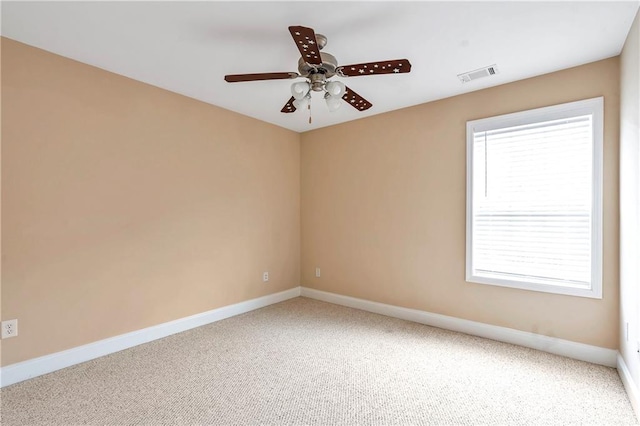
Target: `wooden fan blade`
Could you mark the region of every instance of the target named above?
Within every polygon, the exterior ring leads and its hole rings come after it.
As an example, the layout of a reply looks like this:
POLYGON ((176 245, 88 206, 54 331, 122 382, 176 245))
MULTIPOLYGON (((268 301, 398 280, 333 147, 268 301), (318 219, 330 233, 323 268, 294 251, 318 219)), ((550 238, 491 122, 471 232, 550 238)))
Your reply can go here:
POLYGON ((358 110, 363 111, 368 109, 372 107, 372 104, 348 87, 346 87, 346 91, 342 98, 346 102, 358 110))
POLYGON ((291 113, 296 111, 296 107, 293 104, 293 103, 295 99, 294 97, 291 97, 284 106, 281 111, 283 113, 291 113))
POLYGON ((247 74, 225 75, 224 79, 228 82, 242 82, 253 81, 266 80, 287 79, 291 79, 299 77, 299 74, 294 72, 279 72, 275 73, 263 73, 247 74))
POLYGON ((337 74, 345 77, 371 75, 406 73, 411 71, 411 63, 406 59, 397 59, 395 60, 381 61, 375 62, 356 64, 341 66, 337 68, 336 72, 337 74))
POLYGON ((299 26, 290 26, 289 30, 304 61, 313 65, 322 65, 322 60, 319 51, 314 30, 310 28, 299 26))

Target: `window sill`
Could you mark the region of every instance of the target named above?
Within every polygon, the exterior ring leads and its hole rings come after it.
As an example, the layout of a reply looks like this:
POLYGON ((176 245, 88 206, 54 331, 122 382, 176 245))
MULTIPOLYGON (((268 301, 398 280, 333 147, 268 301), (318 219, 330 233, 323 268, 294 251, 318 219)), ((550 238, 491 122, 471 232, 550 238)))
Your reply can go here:
POLYGON ((480 275, 473 275, 467 274, 466 281, 472 283, 497 286, 533 291, 589 298, 598 299, 602 299, 602 292, 592 288, 573 286, 568 286, 547 284, 543 284, 525 281, 510 280, 480 275))

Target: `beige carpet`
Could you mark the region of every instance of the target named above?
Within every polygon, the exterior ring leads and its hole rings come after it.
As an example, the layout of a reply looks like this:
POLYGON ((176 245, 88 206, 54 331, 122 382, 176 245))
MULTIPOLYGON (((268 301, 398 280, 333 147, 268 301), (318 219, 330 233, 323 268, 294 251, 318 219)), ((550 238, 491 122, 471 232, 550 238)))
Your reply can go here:
POLYGON ((140 346, 2 389, 2 425, 65 424, 138 425, 171 424, 474 424, 635 424, 636 420, 616 370, 549 354, 303 298, 298 298, 140 346))

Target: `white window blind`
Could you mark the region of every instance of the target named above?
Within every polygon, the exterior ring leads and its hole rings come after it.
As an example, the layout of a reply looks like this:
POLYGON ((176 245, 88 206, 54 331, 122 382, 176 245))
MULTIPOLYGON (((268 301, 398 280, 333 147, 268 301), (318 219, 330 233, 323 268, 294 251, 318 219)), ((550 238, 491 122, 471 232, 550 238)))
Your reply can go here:
POLYGON ((594 138, 600 119, 591 108, 577 108, 573 102, 574 109, 553 107, 512 115, 482 123, 475 122, 468 130, 469 170, 471 192, 468 196, 467 279, 471 281, 562 293, 599 297, 600 276, 600 199, 598 183, 601 159, 594 138))

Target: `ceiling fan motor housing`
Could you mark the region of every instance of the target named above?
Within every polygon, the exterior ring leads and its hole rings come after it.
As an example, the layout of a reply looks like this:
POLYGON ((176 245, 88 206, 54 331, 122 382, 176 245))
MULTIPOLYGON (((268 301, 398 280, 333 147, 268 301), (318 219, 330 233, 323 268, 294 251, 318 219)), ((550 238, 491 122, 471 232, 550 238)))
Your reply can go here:
POLYGON ((338 66, 336 58, 332 55, 324 52, 319 52, 322 60, 322 64, 318 65, 313 65, 308 63, 301 57, 298 62, 298 70, 301 76, 309 78, 314 74, 323 74, 327 78, 331 78, 336 74, 336 70, 338 66))

